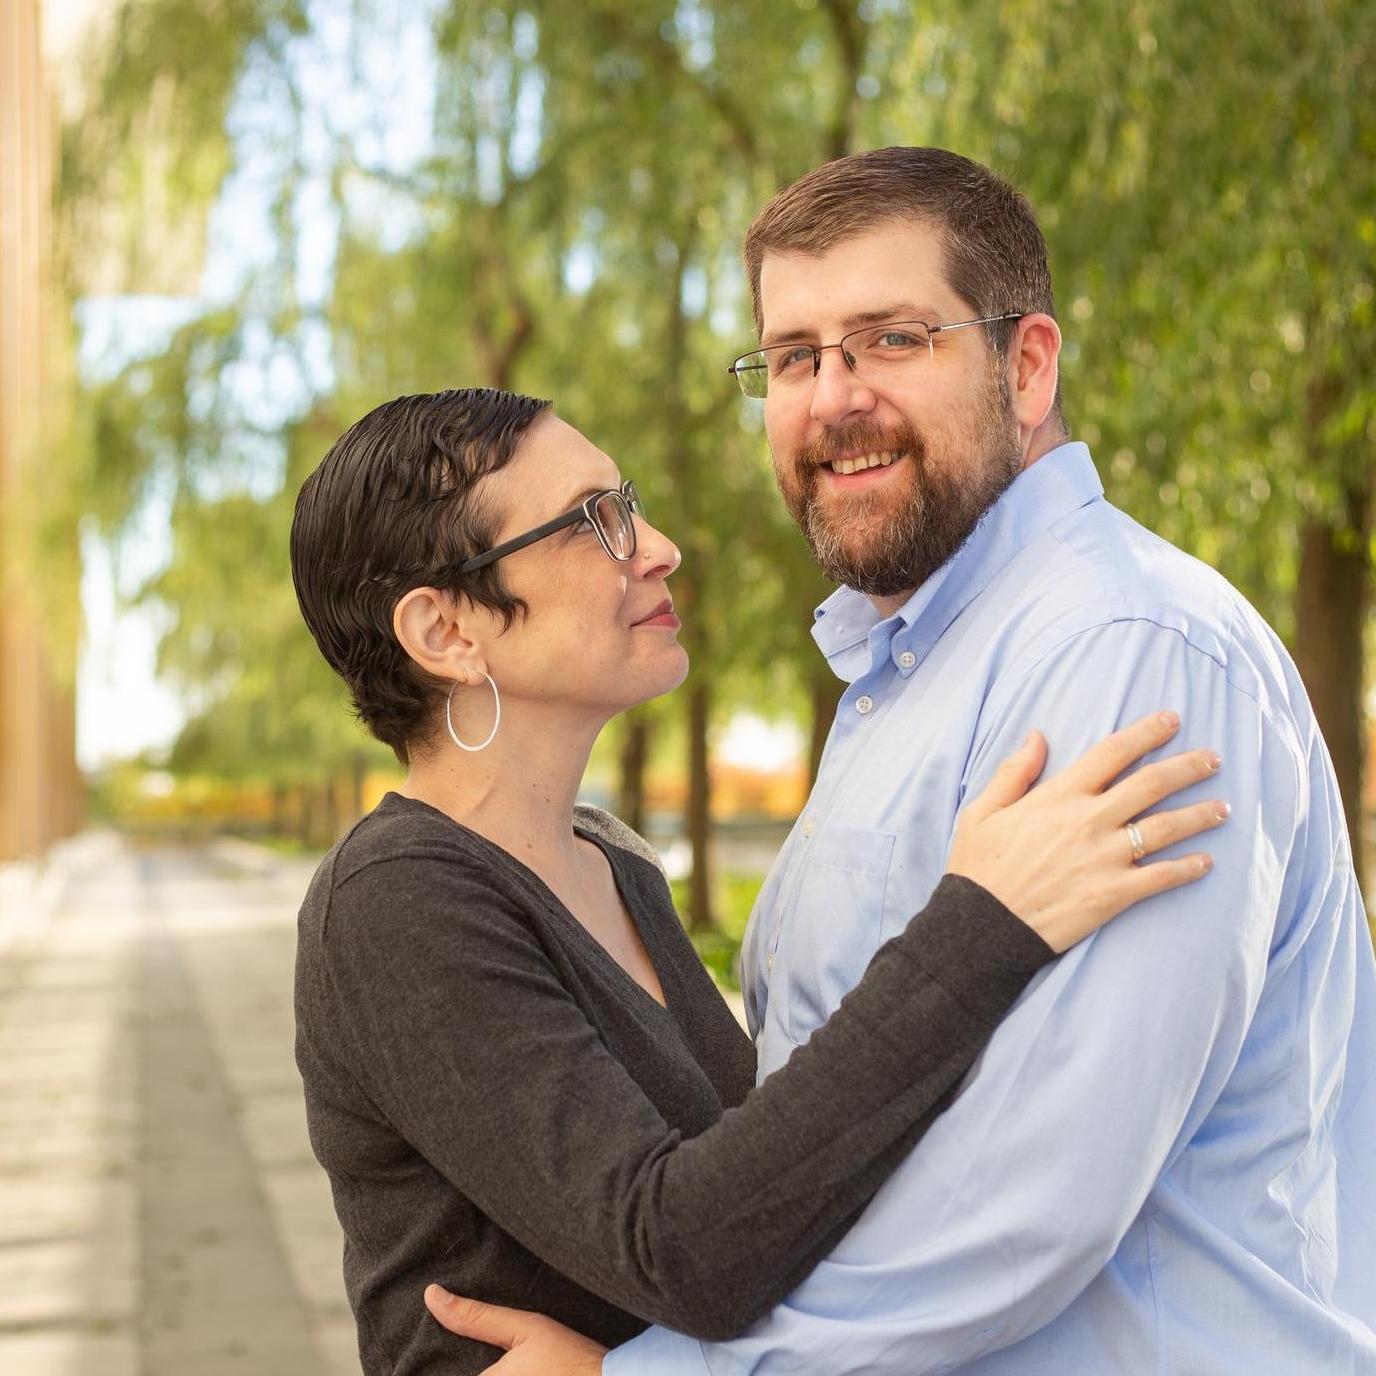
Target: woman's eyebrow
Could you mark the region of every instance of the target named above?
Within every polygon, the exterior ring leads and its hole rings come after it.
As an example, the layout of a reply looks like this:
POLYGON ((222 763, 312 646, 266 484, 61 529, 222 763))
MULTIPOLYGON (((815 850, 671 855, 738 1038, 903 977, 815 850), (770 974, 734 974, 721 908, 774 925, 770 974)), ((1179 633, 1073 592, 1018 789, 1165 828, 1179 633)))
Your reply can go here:
POLYGON ((575 508, 592 495, 610 490, 606 486, 596 485, 590 485, 582 488, 572 495, 560 506, 556 515, 565 514, 575 508))

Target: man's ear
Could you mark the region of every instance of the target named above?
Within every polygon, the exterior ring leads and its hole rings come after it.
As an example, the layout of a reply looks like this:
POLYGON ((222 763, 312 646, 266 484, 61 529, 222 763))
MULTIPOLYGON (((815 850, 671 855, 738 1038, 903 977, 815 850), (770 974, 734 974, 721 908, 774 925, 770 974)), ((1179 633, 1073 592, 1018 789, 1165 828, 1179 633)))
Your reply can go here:
POLYGON ((1008 381, 1014 414, 1025 438, 1032 435, 1051 413, 1056 397, 1061 334, 1055 319, 1045 313, 1031 313, 1017 322, 1009 350, 1008 381))
POLYGON ((480 681, 487 668, 484 654, 472 635, 471 608, 464 599, 432 587, 420 587, 407 592, 396 605, 392 619, 394 633, 402 647, 418 666, 434 677, 465 682, 480 681))

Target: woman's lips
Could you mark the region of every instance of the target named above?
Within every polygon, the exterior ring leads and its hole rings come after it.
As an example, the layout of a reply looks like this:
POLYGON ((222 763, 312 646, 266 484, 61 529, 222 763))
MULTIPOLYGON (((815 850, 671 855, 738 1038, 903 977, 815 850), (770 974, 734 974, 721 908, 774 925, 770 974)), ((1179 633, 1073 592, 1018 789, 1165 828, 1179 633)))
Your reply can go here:
POLYGON ((634 627, 658 627, 678 630, 681 624, 673 609, 672 599, 665 599, 648 615, 633 623, 634 627))

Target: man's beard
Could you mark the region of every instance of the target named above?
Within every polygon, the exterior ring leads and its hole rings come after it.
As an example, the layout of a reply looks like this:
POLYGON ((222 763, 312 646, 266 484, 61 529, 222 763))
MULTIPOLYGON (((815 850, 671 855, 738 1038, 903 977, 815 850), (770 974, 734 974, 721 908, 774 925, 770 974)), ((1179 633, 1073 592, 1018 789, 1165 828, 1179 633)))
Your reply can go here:
POLYGON ((1022 457, 1016 426, 1007 407, 1005 389, 994 386, 992 403, 975 425, 964 454, 933 453, 911 426, 890 427, 869 421, 826 434, 799 452, 793 463, 793 482, 778 474, 780 490, 823 572, 832 580, 869 595, 886 597, 917 589, 960 550, 983 517, 1022 470, 1022 457), (836 455, 899 452, 910 475, 908 490, 895 501, 892 493, 834 493, 828 502, 819 502, 820 465, 836 455))

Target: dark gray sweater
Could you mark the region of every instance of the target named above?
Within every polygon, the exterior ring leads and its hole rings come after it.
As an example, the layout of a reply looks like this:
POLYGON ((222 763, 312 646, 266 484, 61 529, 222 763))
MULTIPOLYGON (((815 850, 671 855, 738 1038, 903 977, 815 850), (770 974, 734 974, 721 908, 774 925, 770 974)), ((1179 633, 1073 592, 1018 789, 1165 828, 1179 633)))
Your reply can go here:
POLYGON ((824 1255, 933 1119, 1050 948, 979 886, 948 876, 904 934, 884 946, 830 1022, 754 1093, 754 1052, 700 964, 676 917, 665 881, 641 840, 605 814, 580 808, 576 827, 603 849, 660 979, 668 1009, 647 995, 525 865, 429 806, 390 793, 321 863, 301 909, 296 984, 297 1048, 313 1148, 328 1173, 345 1238, 344 1273, 368 1376, 478 1373, 500 1354, 442 1331, 422 1307, 425 1284, 548 1314, 612 1346, 654 1321, 709 1339, 735 1335, 785 1295, 824 1255))

